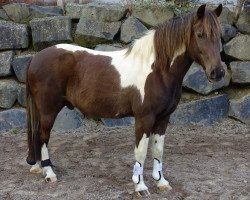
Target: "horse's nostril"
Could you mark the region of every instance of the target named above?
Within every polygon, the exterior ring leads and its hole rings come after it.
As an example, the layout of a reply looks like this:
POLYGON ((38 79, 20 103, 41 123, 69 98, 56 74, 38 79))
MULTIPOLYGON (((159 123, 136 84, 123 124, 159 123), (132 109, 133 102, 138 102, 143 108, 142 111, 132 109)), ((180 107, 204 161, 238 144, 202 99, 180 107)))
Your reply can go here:
POLYGON ((211 79, 217 81, 221 79, 223 76, 224 78, 225 72, 226 71, 222 68, 215 68, 215 69, 211 71, 210 78, 211 79))
POLYGON ((217 78, 216 77, 216 70, 213 70, 211 73, 210 77, 213 79, 217 78))

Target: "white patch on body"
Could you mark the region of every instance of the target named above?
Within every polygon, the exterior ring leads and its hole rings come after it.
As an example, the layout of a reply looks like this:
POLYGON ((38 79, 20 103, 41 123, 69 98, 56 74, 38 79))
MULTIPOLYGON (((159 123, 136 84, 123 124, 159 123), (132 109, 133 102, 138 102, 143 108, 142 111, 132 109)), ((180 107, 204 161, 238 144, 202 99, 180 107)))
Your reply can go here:
POLYGON ((176 53, 174 55, 171 62, 170 67, 171 69, 171 67, 174 63, 175 59, 179 56, 185 53, 186 49, 186 46, 183 45, 181 48, 174 52, 176 53))
POLYGON ((151 67, 155 60, 154 36, 155 32, 154 30, 150 30, 146 35, 139 39, 134 42, 132 50, 126 56, 127 49, 116 51, 109 52, 99 51, 89 49, 73 45, 67 44, 60 44, 56 45, 57 48, 61 48, 70 51, 74 52, 79 51, 85 51, 92 54, 97 55, 102 55, 111 57, 112 60, 111 63, 120 74, 120 82, 122 89, 130 86, 134 86, 139 90, 141 97, 143 103, 145 91, 144 90, 146 80, 148 76, 152 71, 151 67))

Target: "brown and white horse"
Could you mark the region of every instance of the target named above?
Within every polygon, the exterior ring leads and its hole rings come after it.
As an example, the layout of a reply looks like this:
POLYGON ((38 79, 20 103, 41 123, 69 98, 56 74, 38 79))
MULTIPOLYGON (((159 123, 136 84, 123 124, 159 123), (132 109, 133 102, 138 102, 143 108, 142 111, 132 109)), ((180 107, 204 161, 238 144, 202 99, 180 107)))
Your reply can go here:
POLYGON ((30 172, 37 173, 43 171, 46 181, 57 181, 56 175, 53 171, 47 148, 50 136, 50 132, 57 114, 65 105, 71 108, 76 107, 83 113, 90 116, 96 116, 104 118, 116 118, 131 116, 135 116, 135 163, 132 178, 137 196, 149 195, 148 189, 143 180, 143 167, 147 152, 149 137, 152 136, 153 171, 152 175, 160 189, 171 189, 169 182, 163 177, 162 162, 164 143, 164 136, 170 115, 176 108, 181 96, 182 80, 194 60, 202 65, 210 81, 219 81, 225 74, 220 55, 220 29, 218 18, 222 10, 222 4, 214 10, 207 10, 203 4, 196 12, 174 18, 150 31, 143 37, 135 41, 131 47, 123 50, 112 52, 102 52, 68 44, 59 44, 45 49, 35 55, 30 64, 27 74, 28 143, 29 147, 27 162, 32 165, 30 172))

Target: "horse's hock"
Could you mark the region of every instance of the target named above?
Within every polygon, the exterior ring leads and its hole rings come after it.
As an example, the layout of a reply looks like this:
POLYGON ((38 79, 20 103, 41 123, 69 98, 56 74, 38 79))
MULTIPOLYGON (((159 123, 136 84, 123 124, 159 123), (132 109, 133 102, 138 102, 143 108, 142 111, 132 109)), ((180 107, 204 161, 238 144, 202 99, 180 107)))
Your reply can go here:
MULTIPOLYGON (((32 57, 37 51, 49 46, 60 43, 74 43, 88 47, 104 50, 112 50, 120 49, 129 42, 141 36, 148 29, 155 25, 171 18, 180 12, 181 8, 176 9, 172 6, 165 5, 160 7, 155 6, 151 9, 147 6, 130 10, 125 6, 110 5, 93 3, 87 4, 79 4, 69 3, 65 5, 65 10, 58 6, 52 6, 48 7, 16 3, 4 5, 0 10, 0 108, 0 131, 25 127, 25 91, 26 71, 32 57)), ((170 121, 175 124, 193 124, 210 125, 228 117, 232 117, 245 123, 250 123, 250 14, 250 7, 245 7, 237 22, 233 23, 233 13, 228 8, 224 8, 221 18, 222 36, 222 46, 221 57, 227 66, 225 78, 217 83, 209 82, 202 68, 194 62, 184 79, 183 88, 183 94, 180 105, 172 116, 170 121)), ((85 123, 86 118, 76 110, 70 111, 65 107, 59 115, 54 128, 67 130, 77 128, 85 123)), ((135 123, 132 117, 118 120, 100 119, 106 126, 127 125, 135 123)), ((195 9, 190 6, 190 10, 195 9)))

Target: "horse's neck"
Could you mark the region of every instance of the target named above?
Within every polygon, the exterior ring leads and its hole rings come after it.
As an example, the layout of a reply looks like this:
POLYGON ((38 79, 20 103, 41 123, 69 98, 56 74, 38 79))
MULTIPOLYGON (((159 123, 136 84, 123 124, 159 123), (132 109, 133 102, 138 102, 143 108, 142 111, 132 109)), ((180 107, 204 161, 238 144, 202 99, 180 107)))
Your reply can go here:
POLYGON ((182 85, 182 84, 184 77, 189 69, 193 61, 187 53, 184 53, 184 54, 176 58, 174 62, 166 73, 166 78, 168 79, 171 75, 171 79, 176 83, 173 84, 177 84, 182 85))

